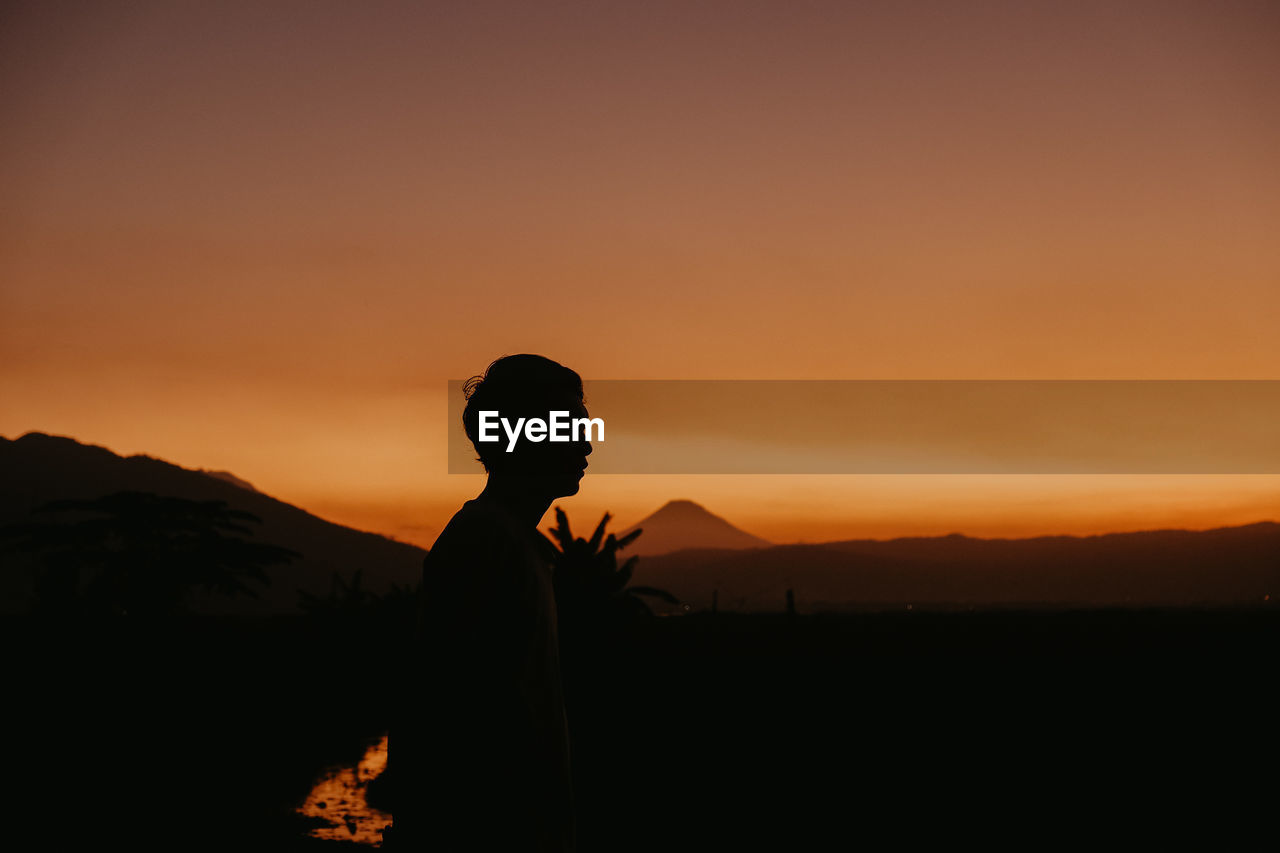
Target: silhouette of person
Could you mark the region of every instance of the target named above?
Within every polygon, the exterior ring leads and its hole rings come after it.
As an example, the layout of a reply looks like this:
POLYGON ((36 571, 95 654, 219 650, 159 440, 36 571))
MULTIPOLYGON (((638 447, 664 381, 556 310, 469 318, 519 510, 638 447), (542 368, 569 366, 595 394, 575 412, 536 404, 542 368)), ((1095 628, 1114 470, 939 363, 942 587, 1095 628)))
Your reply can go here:
POLYGON ((488 475, 483 491, 454 514, 424 561, 417 633, 404 668, 403 693, 392 725, 388 768, 396 791, 392 826, 385 835, 388 848, 519 852, 574 850, 575 835, 567 724, 562 696, 555 601, 549 560, 554 550, 536 528, 554 498, 578 493, 591 443, 522 440, 508 453, 506 439, 491 444, 478 441, 478 412, 492 409, 514 424, 518 417, 548 418, 551 411, 568 411, 571 418, 586 417, 581 379, 574 371, 541 356, 524 354, 502 357, 465 384, 464 426, 488 475))

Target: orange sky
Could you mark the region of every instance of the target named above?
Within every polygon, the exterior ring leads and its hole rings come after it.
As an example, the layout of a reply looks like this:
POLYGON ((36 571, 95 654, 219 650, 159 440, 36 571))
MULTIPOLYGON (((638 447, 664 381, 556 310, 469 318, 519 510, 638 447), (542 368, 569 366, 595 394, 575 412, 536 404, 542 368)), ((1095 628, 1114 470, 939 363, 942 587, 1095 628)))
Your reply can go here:
MULTIPOLYGON (((0 435, 40 430, 196 467, 229 469, 270 493, 332 519, 428 544, 478 478, 446 475, 443 387, 506 352, 541 352, 595 378, 1277 378, 1280 366, 1280 9, 1273 3, 879 3, 409 4, 296 3, 6 5, 0 21, 0 365, 0 435)), ((1228 523, 1280 517, 1280 477, 593 477, 565 506, 584 521, 606 508, 630 523, 671 497, 691 497, 761 536, 781 540, 912 532, 1012 534, 1228 523)))

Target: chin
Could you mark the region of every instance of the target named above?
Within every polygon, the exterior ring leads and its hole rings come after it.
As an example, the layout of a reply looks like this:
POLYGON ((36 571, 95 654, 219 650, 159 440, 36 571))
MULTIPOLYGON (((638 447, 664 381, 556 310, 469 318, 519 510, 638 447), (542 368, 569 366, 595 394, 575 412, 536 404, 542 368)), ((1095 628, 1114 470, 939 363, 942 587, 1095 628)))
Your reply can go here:
POLYGON ((577 494, 580 490, 580 482, 576 480, 572 482, 566 482, 558 486, 556 494, 560 497, 565 497, 577 494))

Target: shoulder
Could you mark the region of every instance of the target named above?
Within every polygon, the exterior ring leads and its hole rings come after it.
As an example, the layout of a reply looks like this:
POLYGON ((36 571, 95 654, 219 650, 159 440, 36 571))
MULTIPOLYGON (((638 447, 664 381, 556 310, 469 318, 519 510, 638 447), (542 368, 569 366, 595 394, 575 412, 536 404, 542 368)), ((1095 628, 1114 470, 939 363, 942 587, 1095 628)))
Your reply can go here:
POLYGON ((437 539, 424 561, 424 575, 447 575, 462 571, 474 577, 519 575, 530 560, 530 536, 518 529, 510 516, 499 509, 476 501, 468 501, 453 517, 437 539))
POLYGON ((473 500, 465 503, 451 519, 432 547, 431 553, 447 554, 460 549, 468 553, 515 549, 520 545, 520 536, 505 514, 488 505, 473 500))

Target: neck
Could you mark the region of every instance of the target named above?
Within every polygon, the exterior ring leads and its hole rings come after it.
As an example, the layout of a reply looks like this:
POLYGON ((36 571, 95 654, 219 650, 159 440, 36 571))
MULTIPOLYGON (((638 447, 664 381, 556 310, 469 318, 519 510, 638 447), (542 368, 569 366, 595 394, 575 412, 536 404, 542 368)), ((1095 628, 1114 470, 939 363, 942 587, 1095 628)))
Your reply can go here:
POLYGON ((496 504, 504 508, 529 529, 534 531, 551 504, 552 498, 543 496, 541 492, 531 488, 531 482, 527 479, 502 477, 491 473, 485 487, 475 500, 496 504))

